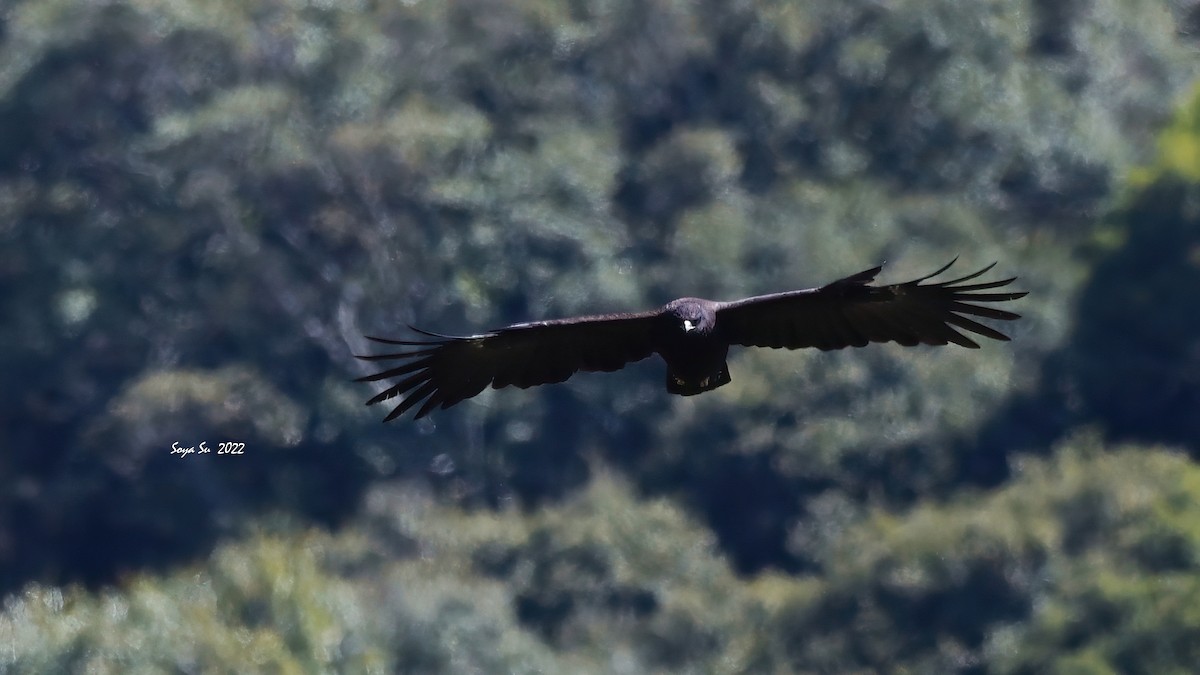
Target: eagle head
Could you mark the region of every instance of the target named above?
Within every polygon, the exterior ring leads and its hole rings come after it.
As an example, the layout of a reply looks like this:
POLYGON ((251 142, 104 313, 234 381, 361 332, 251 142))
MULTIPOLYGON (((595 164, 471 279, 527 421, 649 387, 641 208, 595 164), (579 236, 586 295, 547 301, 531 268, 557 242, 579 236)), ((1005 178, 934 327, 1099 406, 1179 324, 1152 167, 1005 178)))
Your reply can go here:
POLYGON ((710 302, 693 298, 682 298, 667 305, 669 314, 675 318, 679 327, 685 335, 706 335, 712 332, 715 326, 716 316, 710 302))

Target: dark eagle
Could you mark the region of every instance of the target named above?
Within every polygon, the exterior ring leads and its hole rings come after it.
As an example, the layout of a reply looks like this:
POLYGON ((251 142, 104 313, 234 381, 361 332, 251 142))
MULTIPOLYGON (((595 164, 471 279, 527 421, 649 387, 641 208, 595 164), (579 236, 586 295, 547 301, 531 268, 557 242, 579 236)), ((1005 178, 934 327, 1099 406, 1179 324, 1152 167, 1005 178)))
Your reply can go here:
POLYGON ((403 395, 384 421, 390 421, 420 403, 417 419, 440 407, 444 409, 476 395, 489 385, 497 389, 511 385, 522 388, 564 381, 577 371, 614 371, 657 352, 667 364, 666 390, 685 397, 711 390, 731 382, 725 358, 731 345, 796 349, 810 347, 827 350, 893 341, 905 346, 954 344, 973 349, 980 346, 960 330, 1005 342, 1009 337, 969 317, 1008 321, 1019 318, 1019 314, 978 304, 1008 301, 1023 297, 1026 292, 983 292, 1009 285, 1015 278, 969 284, 996 265, 950 281, 923 283, 949 269, 953 261, 935 272, 910 282, 883 286, 869 286, 881 269, 881 265, 817 288, 763 295, 729 302, 680 297, 657 310, 637 313, 599 315, 516 324, 478 335, 455 337, 412 328, 429 339, 395 340, 367 336, 372 341, 409 348, 401 351, 356 357, 369 361, 401 360, 401 365, 355 380, 365 382, 402 378, 367 401, 367 406, 403 395))

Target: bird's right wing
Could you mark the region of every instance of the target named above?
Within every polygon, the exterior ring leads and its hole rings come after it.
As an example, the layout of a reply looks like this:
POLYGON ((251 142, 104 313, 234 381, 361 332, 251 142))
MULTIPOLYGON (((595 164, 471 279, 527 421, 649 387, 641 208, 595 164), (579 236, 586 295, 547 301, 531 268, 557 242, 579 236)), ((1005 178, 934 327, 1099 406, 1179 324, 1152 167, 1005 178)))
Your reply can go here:
POLYGON ((367 336, 371 341, 412 348, 402 351, 357 357, 369 361, 401 360, 404 364, 355 380, 369 382, 402 377, 368 401, 368 406, 400 395, 404 398, 385 418, 385 422, 397 417, 424 400, 416 415, 419 419, 437 407, 446 408, 478 394, 488 386, 499 388, 511 385, 521 388, 564 381, 577 371, 615 371, 629 363, 649 357, 654 352, 654 327, 658 312, 605 315, 517 324, 479 335, 456 337, 416 330, 429 338, 420 340, 394 340, 367 336))
POLYGON ((811 347, 826 350, 893 341, 905 346, 957 344, 969 348, 978 348, 978 344, 959 330, 998 340, 1009 340, 1006 335, 969 317, 1007 321, 1019 318, 1018 314, 980 304, 1013 300, 1025 296, 1026 292, 983 292, 1009 285, 1016 277, 981 283, 966 283, 986 273, 995 263, 967 276, 936 283, 922 283, 944 272, 952 262, 932 274, 906 283, 882 286, 869 286, 882 267, 876 267, 818 288, 765 295, 719 304, 717 312, 717 328, 731 344, 793 349, 811 347))

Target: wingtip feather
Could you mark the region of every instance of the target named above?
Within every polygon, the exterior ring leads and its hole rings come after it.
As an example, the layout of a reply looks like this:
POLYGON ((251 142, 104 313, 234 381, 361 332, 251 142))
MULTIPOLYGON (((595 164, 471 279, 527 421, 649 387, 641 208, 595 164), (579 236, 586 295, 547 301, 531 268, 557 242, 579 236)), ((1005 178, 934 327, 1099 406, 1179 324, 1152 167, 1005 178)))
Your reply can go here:
POLYGON ((935 271, 922 277, 909 282, 910 285, 915 285, 939 275, 946 271, 958 261, 959 257, 957 255, 943 266, 935 271))

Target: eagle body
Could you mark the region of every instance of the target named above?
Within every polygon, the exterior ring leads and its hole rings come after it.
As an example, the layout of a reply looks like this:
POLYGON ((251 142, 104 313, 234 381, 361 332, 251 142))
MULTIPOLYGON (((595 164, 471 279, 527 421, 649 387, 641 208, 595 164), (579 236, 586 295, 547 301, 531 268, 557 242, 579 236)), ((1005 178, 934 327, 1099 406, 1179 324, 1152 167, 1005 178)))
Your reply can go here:
POLYGON ((576 372, 613 371, 657 353, 667 365, 666 388, 669 393, 688 396, 715 389, 731 381, 726 360, 731 346, 832 350, 893 341, 903 346, 955 344, 972 349, 980 347, 967 333, 1005 342, 1010 338, 972 317, 1011 322, 1020 315, 983 304, 1010 301, 1026 296, 1026 292, 991 292, 1010 284, 1015 278, 966 284, 989 271, 994 264, 954 280, 924 283, 951 267, 953 261, 935 272, 909 282, 880 286, 870 285, 882 267, 876 267, 816 288, 761 295, 725 303, 686 296, 649 312, 587 316, 515 324, 479 335, 451 336, 415 329, 425 339, 399 340, 367 336, 374 342, 402 347, 401 351, 357 356, 366 361, 392 361, 400 364, 357 379, 364 382, 396 380, 366 402, 370 405, 401 396, 401 400, 383 421, 394 419, 419 404, 417 419, 437 408, 447 408, 480 393, 484 388, 527 387, 564 381, 576 372))
POLYGON ((688 396, 715 389, 731 381, 726 361, 729 344, 719 332, 717 321, 718 303, 698 298, 680 298, 665 305, 659 313, 665 319, 660 324, 661 333, 656 340, 657 352, 667 365, 666 388, 669 393, 688 396))

